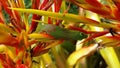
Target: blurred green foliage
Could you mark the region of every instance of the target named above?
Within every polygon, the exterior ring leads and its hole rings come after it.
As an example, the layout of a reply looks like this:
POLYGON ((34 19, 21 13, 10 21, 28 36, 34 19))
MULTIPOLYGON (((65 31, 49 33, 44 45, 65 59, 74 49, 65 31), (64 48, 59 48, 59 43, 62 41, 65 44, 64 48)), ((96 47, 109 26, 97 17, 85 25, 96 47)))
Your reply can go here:
MULTIPOLYGON (((79 7, 73 4, 70 4, 70 9, 69 7, 68 13, 77 14, 79 13, 79 7)), ((69 4, 70 3, 66 3, 67 7, 69 4)))

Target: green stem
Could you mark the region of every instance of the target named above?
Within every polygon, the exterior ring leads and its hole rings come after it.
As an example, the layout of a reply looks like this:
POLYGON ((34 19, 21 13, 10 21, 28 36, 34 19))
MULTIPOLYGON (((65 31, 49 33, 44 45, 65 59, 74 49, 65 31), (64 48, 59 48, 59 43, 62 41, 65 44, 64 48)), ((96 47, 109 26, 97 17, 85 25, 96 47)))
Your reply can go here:
POLYGON ((119 47, 115 47, 117 48, 114 48, 119 60, 120 62, 120 48, 119 47))
POLYGON ((100 52, 102 56, 106 62, 109 68, 120 68, 120 63, 116 54, 113 47, 108 47, 100 49, 100 52))
POLYGON ((16 10, 20 12, 23 12, 35 14, 45 16, 51 17, 56 19, 65 20, 69 20, 67 21, 78 23, 82 23, 86 24, 100 27, 106 28, 110 29, 109 28, 119 29, 119 28, 112 24, 106 23, 101 23, 97 21, 91 19, 78 15, 66 13, 67 14, 61 13, 57 13, 46 11, 41 10, 29 9, 15 8, 11 8, 12 10, 16 10))

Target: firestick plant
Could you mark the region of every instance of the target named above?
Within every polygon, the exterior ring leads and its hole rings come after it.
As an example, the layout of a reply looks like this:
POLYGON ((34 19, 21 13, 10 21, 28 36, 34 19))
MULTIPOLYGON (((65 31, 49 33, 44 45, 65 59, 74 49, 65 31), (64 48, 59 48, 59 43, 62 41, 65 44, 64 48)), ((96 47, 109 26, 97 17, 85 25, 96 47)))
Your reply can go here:
POLYGON ((112 68, 120 68, 120 53, 119 49, 120 41, 120 33, 119 35, 120 27, 120 1, 118 0, 27 0, 0 0, 0 68, 107 68, 105 67, 112 68), (75 11, 70 12, 70 9, 74 8, 77 7, 78 11, 77 13, 74 13, 75 11))

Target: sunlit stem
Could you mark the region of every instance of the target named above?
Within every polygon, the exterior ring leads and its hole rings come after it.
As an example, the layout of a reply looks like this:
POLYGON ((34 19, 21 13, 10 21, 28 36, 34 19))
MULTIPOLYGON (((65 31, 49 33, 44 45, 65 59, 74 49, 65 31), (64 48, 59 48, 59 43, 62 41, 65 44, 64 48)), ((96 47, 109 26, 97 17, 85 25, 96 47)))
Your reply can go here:
POLYGON ((29 26, 27 14, 23 14, 23 16, 26 28, 26 32, 30 31, 29 30, 29 26))
POLYGON ((42 59, 45 67, 52 68, 57 68, 52 60, 51 56, 47 53, 43 55, 42 54, 42 59))
POLYGON ((120 63, 117 56, 113 47, 108 47, 100 49, 100 52, 102 56, 106 62, 109 68, 120 68, 120 63))
POLYGON ((66 4, 65 0, 63 0, 62 3, 61 8, 61 12, 64 12, 66 9, 66 4))

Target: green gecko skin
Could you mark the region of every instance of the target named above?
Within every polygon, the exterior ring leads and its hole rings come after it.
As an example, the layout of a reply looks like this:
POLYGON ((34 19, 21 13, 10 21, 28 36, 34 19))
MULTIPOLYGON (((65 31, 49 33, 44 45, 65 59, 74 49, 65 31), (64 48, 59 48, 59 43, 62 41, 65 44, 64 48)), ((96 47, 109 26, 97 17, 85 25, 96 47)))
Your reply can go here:
POLYGON ((44 31, 52 36, 56 39, 60 39, 69 40, 80 40, 87 37, 88 36, 83 33, 78 31, 66 29, 59 26, 57 26, 50 24, 43 24, 45 25, 41 25, 41 27, 40 31, 44 31))

